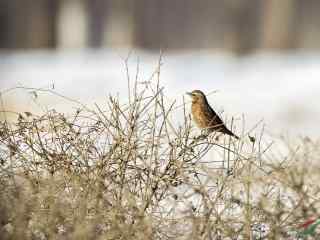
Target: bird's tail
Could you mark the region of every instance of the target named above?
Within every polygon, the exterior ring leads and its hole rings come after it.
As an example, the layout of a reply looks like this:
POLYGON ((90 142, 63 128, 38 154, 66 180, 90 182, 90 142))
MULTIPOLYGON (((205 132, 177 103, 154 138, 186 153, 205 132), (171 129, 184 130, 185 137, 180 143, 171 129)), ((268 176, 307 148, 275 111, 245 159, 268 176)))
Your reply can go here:
POLYGON ((224 128, 222 132, 225 134, 229 135, 237 139, 239 139, 239 137, 231 131, 229 130, 230 129, 224 128))

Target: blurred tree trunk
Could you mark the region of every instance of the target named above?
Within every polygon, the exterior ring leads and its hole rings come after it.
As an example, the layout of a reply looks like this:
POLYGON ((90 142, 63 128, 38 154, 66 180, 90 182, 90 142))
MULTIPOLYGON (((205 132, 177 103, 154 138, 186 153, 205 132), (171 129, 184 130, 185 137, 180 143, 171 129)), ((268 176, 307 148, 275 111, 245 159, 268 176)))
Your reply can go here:
POLYGON ((260 47, 265 48, 277 48, 282 49, 291 48, 295 47, 297 38, 296 36, 295 25, 296 13, 295 15, 296 5, 296 0, 269 0, 267 1, 262 1, 262 12, 261 27, 262 31, 261 34, 260 47))
POLYGON ((57 42, 58 38, 57 33, 57 23, 56 25, 58 13, 59 7, 61 3, 59 3, 63 0, 59 0, 51 1, 49 0, 48 3, 48 32, 50 33, 49 40, 49 47, 57 48, 57 42))
POLYGON ((57 19, 57 46, 64 48, 82 48, 87 46, 88 40, 88 14, 86 10, 86 4, 85 0, 61 0, 60 2, 58 14, 57 19))
POLYGON ((320 17, 319 11, 320 7, 320 0, 308 0, 307 4, 303 1, 298 1, 297 5, 297 9, 300 9, 297 13, 299 21, 297 21, 297 26, 299 33, 297 36, 298 40, 297 41, 297 48, 303 48, 313 50, 320 48, 320 33, 319 29, 320 17))
POLYGON ((55 1, 47 0, 40 0, 36 1, 32 0, 26 0, 22 1, 14 0, 1 3, 1 8, 4 7, 0 12, 4 22, 0 23, 3 24, 3 29, 6 29, 6 37, 2 37, 6 48, 32 48, 55 47, 55 27, 54 20, 57 9, 55 1))
POLYGON ((166 16, 166 15, 162 10, 164 4, 163 1, 153 0, 140 0, 135 2, 134 11, 134 24, 135 34, 134 39, 137 46, 142 48, 157 49, 161 48, 162 42, 162 36, 167 33, 162 32, 162 18, 166 16))
POLYGON ((89 34, 89 46, 92 47, 101 47, 103 44, 103 38, 105 26, 105 20, 107 16, 107 11, 108 1, 104 0, 87 0, 86 4, 88 9, 89 15, 89 30, 88 28, 89 34))
POLYGON ((184 20, 184 35, 183 39, 187 39, 186 44, 183 48, 191 48, 193 49, 200 48, 204 49, 209 48, 219 48, 223 43, 223 28, 224 24, 222 20, 225 12, 225 9, 222 1, 203 0, 201 5, 196 1, 188 0, 184 10, 187 13, 184 20))
POLYGON ((9 5, 7 1, 0 1, 0 30, 1 28, 0 35, 0 48, 8 48, 9 46, 9 33, 8 35, 9 29, 9 5))
POLYGON ((177 0, 164 0, 160 1, 156 0, 141 0, 136 2, 135 7, 135 43, 140 47, 155 49, 167 49, 210 48, 221 45, 219 45, 222 41, 220 24, 220 20, 223 10, 220 3, 212 0, 203 0, 199 6, 199 2, 191 0, 186 0, 182 2, 177 0))
POLYGON ((224 12, 229 13, 224 15, 224 22, 227 22, 224 35, 225 39, 224 47, 240 55, 249 53, 257 47, 258 31, 259 26, 257 21, 259 14, 258 10, 260 5, 260 1, 242 0, 232 1, 234 0, 226 0, 225 3, 227 8, 224 12))
POLYGON ((125 0, 108 0, 107 3, 107 14, 104 20, 103 38, 103 42, 104 46, 125 47, 132 47, 134 39, 133 34, 134 29, 133 6, 134 2, 125 0))

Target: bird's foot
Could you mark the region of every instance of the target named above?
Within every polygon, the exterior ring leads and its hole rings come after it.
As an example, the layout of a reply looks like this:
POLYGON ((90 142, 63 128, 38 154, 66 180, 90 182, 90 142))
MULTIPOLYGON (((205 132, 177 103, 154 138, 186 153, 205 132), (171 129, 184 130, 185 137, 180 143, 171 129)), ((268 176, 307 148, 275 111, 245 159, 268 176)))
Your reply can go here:
POLYGON ((215 141, 219 141, 221 135, 217 135, 214 137, 215 141))
POLYGON ((199 140, 203 140, 207 138, 208 138, 208 134, 202 134, 198 136, 197 139, 199 140))

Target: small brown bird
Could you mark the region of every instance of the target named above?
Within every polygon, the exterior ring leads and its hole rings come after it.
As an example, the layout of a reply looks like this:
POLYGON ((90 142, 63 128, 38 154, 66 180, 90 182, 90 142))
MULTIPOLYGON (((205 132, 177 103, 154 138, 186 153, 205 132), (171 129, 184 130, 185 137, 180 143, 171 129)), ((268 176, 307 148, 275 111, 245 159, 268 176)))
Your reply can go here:
POLYGON ((186 93, 191 96, 192 100, 192 105, 191 110, 193 119, 197 126, 201 129, 207 129, 209 133, 214 132, 220 132, 234 137, 239 140, 239 137, 229 130, 225 125, 221 119, 211 107, 209 104, 205 95, 202 91, 198 90, 195 90, 191 92, 186 93))

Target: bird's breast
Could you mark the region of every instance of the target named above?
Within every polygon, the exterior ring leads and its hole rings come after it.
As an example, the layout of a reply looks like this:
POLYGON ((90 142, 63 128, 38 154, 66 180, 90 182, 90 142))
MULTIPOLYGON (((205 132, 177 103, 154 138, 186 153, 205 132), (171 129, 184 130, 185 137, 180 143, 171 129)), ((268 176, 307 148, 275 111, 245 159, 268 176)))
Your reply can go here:
POLYGON ((204 128, 208 127, 208 126, 210 119, 208 119, 208 117, 206 113, 207 111, 205 106, 202 105, 204 104, 194 103, 193 103, 191 108, 192 116, 193 119, 196 124, 199 128, 204 128))

